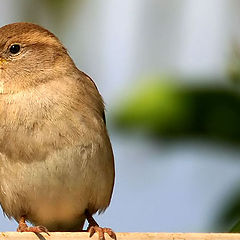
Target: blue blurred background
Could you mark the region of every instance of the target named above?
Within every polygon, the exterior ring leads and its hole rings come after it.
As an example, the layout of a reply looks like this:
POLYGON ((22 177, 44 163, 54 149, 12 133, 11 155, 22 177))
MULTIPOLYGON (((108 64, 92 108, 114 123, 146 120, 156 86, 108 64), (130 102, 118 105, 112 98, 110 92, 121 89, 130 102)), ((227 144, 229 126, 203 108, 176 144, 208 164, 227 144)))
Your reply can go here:
MULTIPOLYGON (((240 218, 240 152, 239 148, 240 138, 240 31, 239 27, 240 15, 240 2, 236 0, 203 0, 199 1, 185 0, 178 1, 170 0, 41 0, 0 0, 0 25, 21 21, 30 21, 41 25, 56 34, 67 48, 76 65, 94 79, 106 103, 108 127, 114 149, 116 165, 116 182, 112 201, 110 206, 104 214, 96 217, 100 225, 111 227, 116 231, 130 232, 139 231, 203 232, 228 231, 240 218)), ((17 224, 0 214, 0 231, 11 231, 17 229, 17 224)))

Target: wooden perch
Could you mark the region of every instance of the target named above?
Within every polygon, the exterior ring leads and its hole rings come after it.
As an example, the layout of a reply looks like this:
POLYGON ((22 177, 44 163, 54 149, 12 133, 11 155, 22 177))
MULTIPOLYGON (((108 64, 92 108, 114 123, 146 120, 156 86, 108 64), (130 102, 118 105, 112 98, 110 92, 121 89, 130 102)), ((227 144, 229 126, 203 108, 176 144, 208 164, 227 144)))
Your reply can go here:
MULTIPOLYGON (((240 240, 240 234, 232 233, 175 233, 117 233, 117 239, 120 240, 240 240)), ((58 232, 50 233, 50 236, 44 233, 42 234, 27 233, 9 232, 0 232, 0 240, 40 240, 79 240, 98 240, 98 237, 96 233, 91 239, 89 237, 89 233, 77 233, 61 232, 63 233, 58 232)), ((106 235, 106 240, 110 240, 111 238, 106 235)))

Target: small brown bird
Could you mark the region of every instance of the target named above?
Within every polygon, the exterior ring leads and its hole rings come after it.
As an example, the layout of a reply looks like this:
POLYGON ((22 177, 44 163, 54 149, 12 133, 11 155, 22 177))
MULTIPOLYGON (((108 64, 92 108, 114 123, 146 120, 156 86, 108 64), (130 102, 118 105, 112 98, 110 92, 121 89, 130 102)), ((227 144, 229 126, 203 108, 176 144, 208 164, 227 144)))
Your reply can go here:
POLYGON ((100 239, 104 239, 104 233, 108 233, 110 237, 117 239, 115 234, 110 228, 100 228, 92 216, 97 211, 102 212, 107 208, 110 202, 114 183, 114 165, 113 154, 105 123, 104 105, 100 94, 91 78, 77 68, 60 41, 49 31, 37 25, 30 23, 15 23, 0 27, 0 203, 7 216, 12 217, 19 223, 18 231, 23 232, 76 231, 81 231, 86 218, 89 223, 88 230, 91 236, 97 231, 100 239), (31 221, 36 226, 28 227, 24 221, 31 221))

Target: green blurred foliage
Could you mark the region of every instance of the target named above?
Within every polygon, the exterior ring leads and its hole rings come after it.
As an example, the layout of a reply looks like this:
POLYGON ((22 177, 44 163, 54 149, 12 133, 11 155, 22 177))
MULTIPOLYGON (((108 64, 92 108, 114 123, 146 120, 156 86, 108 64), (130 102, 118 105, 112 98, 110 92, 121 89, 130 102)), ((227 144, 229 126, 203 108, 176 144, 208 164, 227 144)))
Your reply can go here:
POLYGON ((156 137, 168 137, 197 136, 206 137, 211 139, 235 142, 240 142, 240 128, 239 124, 240 120, 240 96, 238 92, 230 88, 219 86, 204 86, 200 87, 186 86, 179 86, 178 81, 170 78, 164 80, 160 78, 153 80, 149 79, 132 92, 125 102, 121 105, 116 113, 114 118, 116 126, 122 129, 135 129, 142 130, 156 137))
POLYGON ((22 16, 23 21, 27 21, 37 23, 41 25, 46 21, 55 29, 55 33, 57 30, 60 34, 62 32, 64 27, 70 18, 75 14, 74 11, 78 10, 79 12, 81 4, 82 4, 87 0, 44 0, 40 1, 36 0, 22 0, 22 5, 21 3, 22 8, 19 10, 22 16))
POLYGON ((231 58, 230 58, 228 66, 227 71, 228 76, 232 83, 236 84, 234 85, 239 85, 240 83, 240 50, 239 45, 236 41, 234 44, 233 42, 232 51, 231 58))
POLYGON ((188 128, 189 124, 188 122, 189 116, 188 117, 189 112, 186 111, 185 106, 188 104, 185 99, 183 99, 181 95, 176 88, 169 84, 157 84, 151 81, 148 84, 140 86, 138 90, 134 89, 134 94, 124 103, 119 111, 116 115, 115 121, 119 127, 132 128, 143 128, 155 134, 161 133, 170 134, 176 134, 182 128, 188 128))
MULTIPOLYGON (((122 131, 142 131, 156 138, 168 138, 173 139, 185 137, 199 137, 221 142, 233 143, 238 145, 240 141, 240 92, 235 86, 211 85, 203 86, 181 85, 179 79, 162 77, 150 78, 139 82, 137 87, 130 91, 131 94, 121 103, 114 115, 114 124, 122 131)), ((240 232, 240 188, 233 189, 233 194, 226 202, 220 211, 213 228, 221 232, 231 230, 235 232, 240 232)), ((220 82, 211 80, 207 82, 220 82)), ((206 82, 206 78, 205 81, 196 81, 199 82, 206 82)))
POLYGON ((225 199, 225 203, 222 207, 221 210, 217 216, 216 219, 215 225, 216 231, 220 232, 240 232, 240 193, 238 185, 236 188, 233 188, 232 193, 229 197, 228 195, 226 201, 225 199))

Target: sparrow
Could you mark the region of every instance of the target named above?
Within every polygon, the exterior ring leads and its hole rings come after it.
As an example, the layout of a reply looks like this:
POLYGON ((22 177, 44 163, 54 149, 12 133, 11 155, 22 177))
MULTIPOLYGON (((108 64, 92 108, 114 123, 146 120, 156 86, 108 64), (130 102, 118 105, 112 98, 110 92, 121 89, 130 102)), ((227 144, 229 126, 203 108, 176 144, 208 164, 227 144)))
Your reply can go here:
POLYGON ((52 231, 82 231, 85 220, 89 223, 87 230, 90 234, 90 238, 96 231, 100 239, 104 239, 104 232, 116 240, 116 234, 109 228, 101 228, 91 215, 97 212, 101 213, 109 206, 112 194, 115 174, 113 153, 106 126, 104 104, 101 96, 93 80, 87 75, 76 67, 66 49, 55 35, 42 27, 31 23, 20 22, 7 25, 0 28, 0 203, 5 214, 10 218, 14 218, 19 223, 17 231, 38 233, 52 231), (26 221, 32 222, 33 226, 27 226, 26 221))

